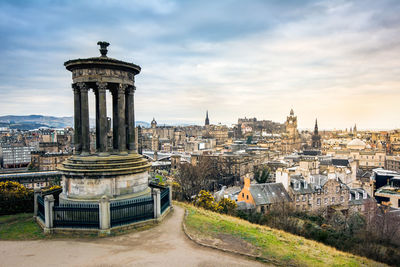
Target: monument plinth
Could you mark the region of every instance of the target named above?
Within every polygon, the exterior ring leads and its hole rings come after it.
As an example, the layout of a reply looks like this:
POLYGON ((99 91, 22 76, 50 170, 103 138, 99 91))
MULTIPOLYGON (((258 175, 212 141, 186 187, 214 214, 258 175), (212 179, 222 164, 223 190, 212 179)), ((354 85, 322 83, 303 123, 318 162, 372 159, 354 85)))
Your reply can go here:
POLYGON ((137 153, 135 142, 134 96, 135 88, 135 75, 140 74, 141 68, 137 65, 107 57, 109 43, 99 41, 101 56, 91 58, 70 60, 64 63, 66 69, 72 72, 74 99, 74 144, 75 148, 74 155, 64 162, 61 168, 64 183, 63 192, 60 196, 60 202, 93 201, 98 200, 105 195, 114 200, 130 198, 151 194, 148 185, 148 172, 150 165, 147 160, 137 153), (95 95, 96 119, 96 153, 90 154, 90 140, 88 94, 92 90, 95 95), (107 90, 111 92, 112 98, 112 122, 113 142, 112 147, 107 147, 107 119, 106 94, 107 90))

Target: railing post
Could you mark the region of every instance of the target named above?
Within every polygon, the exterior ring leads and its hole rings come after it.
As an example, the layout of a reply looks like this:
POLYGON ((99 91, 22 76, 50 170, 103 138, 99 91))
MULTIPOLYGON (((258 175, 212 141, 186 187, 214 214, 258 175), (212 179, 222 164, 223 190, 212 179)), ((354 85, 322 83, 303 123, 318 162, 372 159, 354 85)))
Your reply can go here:
POLYGON ((154 188, 152 192, 154 204, 154 218, 157 219, 160 217, 161 213, 161 200, 160 189, 156 188, 154 188))
POLYGON ((111 221, 110 214, 110 202, 108 197, 104 195, 99 201, 99 216, 100 228, 102 233, 109 234, 110 232, 111 221))
POLYGON ((172 207, 172 187, 170 184, 169 189, 169 206, 172 207))
POLYGON ((34 217, 37 217, 38 215, 38 204, 37 197, 40 193, 42 191, 38 188, 35 188, 34 191, 34 217))
POLYGON ((51 229, 53 228, 53 215, 54 199, 53 195, 46 195, 44 199, 45 218, 45 227, 44 232, 47 233, 51 233, 51 229))

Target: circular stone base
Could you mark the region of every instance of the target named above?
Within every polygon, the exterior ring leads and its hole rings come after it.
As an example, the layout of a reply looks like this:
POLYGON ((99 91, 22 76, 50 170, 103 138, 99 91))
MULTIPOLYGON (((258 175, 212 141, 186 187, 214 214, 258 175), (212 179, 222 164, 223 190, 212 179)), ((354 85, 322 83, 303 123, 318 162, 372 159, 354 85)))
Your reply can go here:
MULTIPOLYGON (((118 196, 108 199, 111 201, 109 202, 114 202, 132 199, 138 198, 151 196, 151 189, 148 187, 147 189, 138 193, 128 194, 120 196, 118 196)), ((100 200, 100 198, 94 199, 79 199, 69 198, 64 195, 65 194, 60 194, 59 197, 59 203, 62 204, 71 204, 92 203, 98 203, 100 200)))
POLYGON ((73 156, 69 158, 63 163, 63 167, 58 169, 62 172, 63 188, 63 198, 70 200, 83 200, 92 201, 100 199, 104 195, 111 199, 124 196, 140 194, 148 190, 148 171, 150 168, 148 161, 138 154, 128 154, 123 156, 121 155, 99 156, 95 155, 87 156, 73 156))

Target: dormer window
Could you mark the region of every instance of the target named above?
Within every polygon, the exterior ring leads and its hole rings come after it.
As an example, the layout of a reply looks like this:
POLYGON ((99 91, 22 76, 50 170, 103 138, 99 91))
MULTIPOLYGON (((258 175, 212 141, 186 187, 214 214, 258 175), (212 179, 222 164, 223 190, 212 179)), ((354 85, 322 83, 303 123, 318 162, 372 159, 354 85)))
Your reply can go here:
POLYGON ((356 196, 356 200, 359 200, 359 193, 357 191, 356 196))
POLYGON ((304 185, 304 189, 307 189, 308 188, 308 184, 305 180, 304 185))
POLYGON ((364 190, 363 193, 363 199, 367 199, 367 194, 364 190))
POLYGON ((300 189, 300 182, 296 182, 295 185, 295 189, 298 190, 300 189))
POLYGON ((353 200, 352 199, 352 194, 350 192, 349 197, 349 201, 353 200))

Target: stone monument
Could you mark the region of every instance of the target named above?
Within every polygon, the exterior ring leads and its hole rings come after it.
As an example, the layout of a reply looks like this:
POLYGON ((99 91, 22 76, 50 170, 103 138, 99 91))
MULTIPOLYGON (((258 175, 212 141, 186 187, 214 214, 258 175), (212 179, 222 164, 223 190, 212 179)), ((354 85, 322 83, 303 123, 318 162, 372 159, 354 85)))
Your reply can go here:
POLYGON ((141 68, 137 65, 107 57, 109 42, 99 42, 101 56, 91 58, 70 60, 64 63, 66 69, 72 72, 74 100, 74 142, 75 148, 74 155, 67 159, 59 170, 62 171, 63 191, 60 197, 60 203, 96 202, 105 195, 112 200, 123 200, 152 194, 148 184, 148 173, 150 166, 147 160, 138 154, 135 145, 135 126, 134 107, 135 75, 140 74, 141 68), (95 95, 96 121, 96 153, 90 153, 89 110, 88 105, 88 95, 91 90, 95 95), (112 95, 112 125, 113 141, 112 148, 107 146, 107 124, 106 93, 107 89, 112 95))

